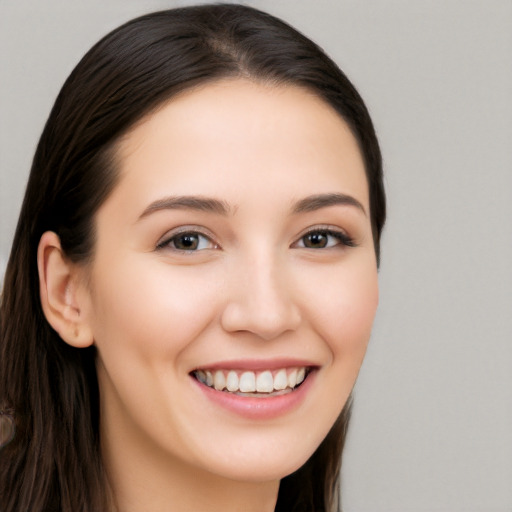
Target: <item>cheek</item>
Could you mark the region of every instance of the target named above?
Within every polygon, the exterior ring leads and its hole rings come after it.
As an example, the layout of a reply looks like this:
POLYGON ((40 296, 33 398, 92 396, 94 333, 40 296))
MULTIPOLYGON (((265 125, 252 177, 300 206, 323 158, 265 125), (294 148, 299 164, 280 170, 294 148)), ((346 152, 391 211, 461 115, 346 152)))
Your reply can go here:
POLYGON ((331 271, 323 280, 326 284, 322 293, 317 292, 310 302, 316 310, 314 314, 317 330, 326 342, 335 361, 341 357, 343 364, 353 364, 358 367, 362 361, 370 335, 378 303, 378 280, 376 266, 362 262, 331 271))
POLYGON ((148 359, 157 358, 171 353, 175 354, 187 346, 216 315, 215 306, 216 285, 211 276, 202 274, 191 268, 176 269, 163 263, 151 266, 151 271, 147 270, 148 265, 137 265, 137 259, 118 265, 111 271, 102 273, 100 268, 95 280, 97 286, 94 296, 94 330, 96 343, 101 353, 112 347, 136 351, 148 359))

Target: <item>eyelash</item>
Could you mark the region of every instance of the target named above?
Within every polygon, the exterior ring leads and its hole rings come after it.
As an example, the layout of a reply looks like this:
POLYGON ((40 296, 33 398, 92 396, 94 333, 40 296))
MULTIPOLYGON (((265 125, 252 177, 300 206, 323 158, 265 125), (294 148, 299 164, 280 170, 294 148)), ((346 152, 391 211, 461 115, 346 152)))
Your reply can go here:
MULTIPOLYGON (((356 245, 353 239, 345 233, 328 227, 316 227, 301 235, 297 241, 292 244, 292 247, 297 247, 300 242, 304 244, 298 248, 317 250, 320 249, 332 249, 339 245, 349 247, 355 247, 356 245), (307 247, 304 243, 305 238, 315 234, 336 239, 338 243, 330 246, 328 241, 327 247, 307 247)), ((176 240, 180 237, 195 237, 206 240, 212 246, 207 249, 216 249, 220 246, 214 242, 211 237, 197 230, 191 229, 183 229, 183 230, 173 234, 157 244, 157 249, 161 249, 170 248, 175 251, 182 253, 188 253, 197 252, 206 249, 205 247, 201 248, 187 249, 180 249, 175 246, 176 240)), ((197 244, 201 245, 200 240, 197 244)))
POLYGON ((319 249, 332 249, 339 245, 349 247, 355 247, 356 245, 353 239, 343 231, 336 230, 332 228, 328 227, 323 227, 319 226, 309 230, 300 237, 298 241, 292 245, 296 245, 300 242, 303 242, 306 237, 316 234, 323 235, 321 236, 331 237, 336 239, 338 243, 330 246, 317 248, 307 247, 304 244, 301 248, 318 250, 319 249))
POLYGON ((183 238, 187 236, 207 240, 208 244, 212 245, 211 248, 215 249, 219 247, 212 239, 211 237, 197 230, 193 229, 184 229, 180 231, 175 233, 174 233, 157 244, 157 249, 162 249, 169 248, 172 250, 182 253, 189 253, 196 252, 199 250, 203 250, 206 248, 198 249, 181 249, 172 246, 179 237, 183 238))

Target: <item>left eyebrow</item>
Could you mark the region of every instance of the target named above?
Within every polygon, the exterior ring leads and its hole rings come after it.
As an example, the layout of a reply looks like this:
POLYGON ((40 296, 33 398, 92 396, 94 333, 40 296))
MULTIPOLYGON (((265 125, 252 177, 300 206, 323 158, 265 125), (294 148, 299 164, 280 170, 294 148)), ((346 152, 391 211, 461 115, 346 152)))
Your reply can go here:
POLYGON ((319 194, 310 196, 303 199, 294 204, 292 211, 295 214, 314 211, 327 207, 336 205, 351 206, 355 207, 360 210, 366 215, 367 214, 362 204, 355 198, 349 195, 337 193, 328 193, 326 194, 319 194))

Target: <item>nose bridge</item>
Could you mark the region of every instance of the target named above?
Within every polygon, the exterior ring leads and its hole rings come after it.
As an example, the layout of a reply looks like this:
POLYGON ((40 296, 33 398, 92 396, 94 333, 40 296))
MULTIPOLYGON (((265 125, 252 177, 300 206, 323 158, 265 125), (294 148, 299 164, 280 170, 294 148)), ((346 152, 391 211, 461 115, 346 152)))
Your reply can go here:
POLYGON ((284 268, 280 268, 277 256, 271 257, 266 254, 254 259, 252 264, 248 268, 248 273, 250 288, 252 292, 247 294, 249 302, 254 301, 254 306, 257 306, 261 311, 270 310, 267 314, 273 312, 277 312, 281 308, 285 306, 289 298, 289 292, 286 285, 287 277, 284 268))
POLYGON ((224 329, 231 331, 245 331, 250 332, 264 339, 272 339, 289 330, 295 330, 300 322, 300 314, 298 306, 295 301, 290 275, 285 262, 276 251, 264 250, 260 249, 251 252, 238 263, 239 267, 233 274, 233 281, 223 317, 224 329))

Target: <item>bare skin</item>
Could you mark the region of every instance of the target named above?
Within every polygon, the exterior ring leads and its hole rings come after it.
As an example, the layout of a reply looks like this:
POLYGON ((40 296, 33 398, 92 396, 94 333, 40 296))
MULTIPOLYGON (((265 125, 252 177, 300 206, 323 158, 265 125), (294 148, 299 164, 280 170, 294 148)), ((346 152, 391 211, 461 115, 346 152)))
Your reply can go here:
POLYGON ((101 404, 101 430, 103 454, 118 512, 252 511, 267 512, 274 510, 280 479, 301 467, 322 441, 349 397, 365 353, 378 301, 377 271, 369 213, 368 187, 359 148, 347 125, 332 108, 310 93, 297 87, 263 85, 243 80, 226 80, 187 92, 174 99, 136 126, 119 144, 118 158, 121 174, 119 182, 96 216, 97 237, 94 260, 85 271, 69 264, 62 255, 56 234, 44 234, 38 255, 46 316, 65 341, 75 346, 97 345, 101 404), (200 372, 258 378, 267 369, 277 384, 279 371, 288 377, 304 367, 304 381, 282 391, 256 393, 257 397, 233 395, 202 382, 200 372))

